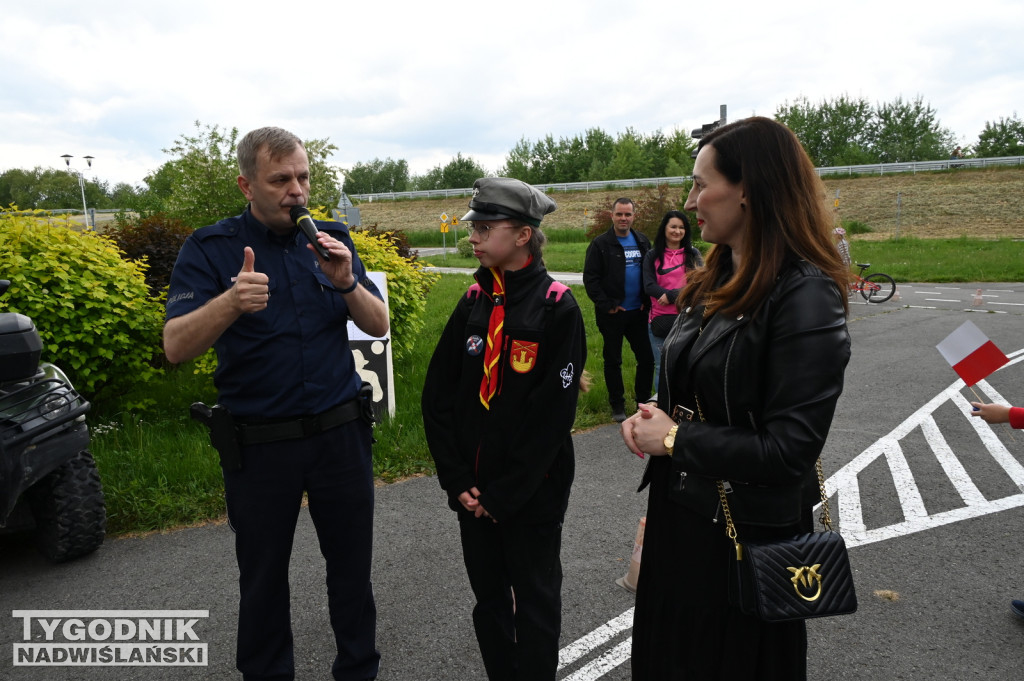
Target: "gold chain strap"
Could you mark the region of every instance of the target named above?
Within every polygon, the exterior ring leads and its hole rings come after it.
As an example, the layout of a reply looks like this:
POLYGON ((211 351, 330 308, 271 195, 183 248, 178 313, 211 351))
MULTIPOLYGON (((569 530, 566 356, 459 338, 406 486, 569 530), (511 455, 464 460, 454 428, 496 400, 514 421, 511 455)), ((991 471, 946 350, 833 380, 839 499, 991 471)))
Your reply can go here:
MULTIPOLYGON (((731 513, 723 480, 718 480, 717 485, 720 501, 726 522, 726 534, 734 543, 737 560, 742 560, 742 545, 738 540, 738 534, 731 513)), ((832 531, 831 517, 825 489, 825 482, 822 463, 819 457, 816 461, 816 467, 822 511, 818 521, 828 530, 832 531)), ((702 408, 695 392, 694 397, 699 418, 702 422, 706 421, 702 408)))
MULTIPOLYGON (((718 480, 717 485, 721 505, 726 522, 726 532, 728 537, 733 540, 736 552, 737 560, 742 560, 742 546, 739 542, 736 528, 732 517, 723 480, 718 480)), ((819 456, 816 462, 816 467, 822 510, 819 520, 827 530, 832 530, 831 517, 825 487, 825 482, 822 464, 819 456)), ((703 311, 702 322, 698 331, 698 338, 700 337, 708 321, 708 300, 703 311)), ((700 422, 706 421, 700 402, 695 391, 694 398, 700 422)))

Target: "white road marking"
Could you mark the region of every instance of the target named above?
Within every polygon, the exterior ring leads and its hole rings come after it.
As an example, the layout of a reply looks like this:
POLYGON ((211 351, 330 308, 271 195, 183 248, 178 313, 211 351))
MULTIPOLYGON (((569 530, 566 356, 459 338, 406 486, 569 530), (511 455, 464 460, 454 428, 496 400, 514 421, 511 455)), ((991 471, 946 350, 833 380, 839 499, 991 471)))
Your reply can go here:
POLYGON ((632 627, 633 617, 633 607, 565 647, 559 653, 559 669, 568 666, 598 647, 604 644, 622 632, 632 627))
MULTIPOLYGON (((831 497, 838 492, 839 527, 849 548, 894 538, 985 515, 1024 506, 1024 466, 1010 453, 989 424, 970 415, 971 406, 961 393, 966 384, 959 379, 937 395, 889 433, 837 471, 826 482, 826 496, 831 497), (982 444, 1021 492, 996 500, 987 500, 971 479, 942 434, 932 414, 950 400, 974 428, 982 444), (966 506, 929 515, 899 441, 918 428, 947 476, 966 506), (880 457, 884 457, 892 474, 905 519, 889 526, 868 530, 864 523, 858 474, 880 457)), ((630 609, 562 649, 559 655, 559 671, 576 662, 632 627, 634 609, 630 609)), ((595 681, 624 663, 630 658, 631 637, 628 637, 566 677, 562 681, 595 681)), ((1009 404, 987 381, 983 380, 976 385, 993 403, 1009 404)), ((1024 360, 1024 349, 1008 354, 1011 359, 1001 370, 1024 360)))

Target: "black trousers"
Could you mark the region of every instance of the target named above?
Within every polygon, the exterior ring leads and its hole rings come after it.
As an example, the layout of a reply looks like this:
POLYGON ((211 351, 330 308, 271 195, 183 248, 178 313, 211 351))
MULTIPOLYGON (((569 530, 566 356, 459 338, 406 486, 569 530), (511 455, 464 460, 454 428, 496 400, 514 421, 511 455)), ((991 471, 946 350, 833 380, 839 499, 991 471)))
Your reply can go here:
POLYGON ((304 490, 308 494, 309 510, 326 563, 329 613, 338 651, 331 671, 337 681, 375 678, 380 656, 375 648, 376 610, 370 577, 373 517, 373 490, 370 427, 360 419, 308 438, 244 447, 242 470, 224 473, 229 522, 235 533, 240 592, 237 665, 245 680, 294 680, 294 664, 288 571, 295 529, 304 490))
POLYGON ((621 369, 623 339, 627 341, 636 359, 636 371, 634 381, 634 397, 637 402, 643 402, 651 396, 654 366, 654 358, 648 333, 647 314, 644 310, 633 310, 611 314, 598 312, 596 317, 598 328, 603 338, 603 348, 604 376, 610 404, 613 411, 624 410, 625 405, 624 386, 621 369))
POLYGON ((558 663, 558 650, 561 620, 561 596, 562 570, 560 560, 561 522, 528 525, 495 523, 488 518, 474 518, 471 514, 459 512, 463 552, 469 580, 477 602, 473 612, 473 623, 489 681, 554 681, 558 663))

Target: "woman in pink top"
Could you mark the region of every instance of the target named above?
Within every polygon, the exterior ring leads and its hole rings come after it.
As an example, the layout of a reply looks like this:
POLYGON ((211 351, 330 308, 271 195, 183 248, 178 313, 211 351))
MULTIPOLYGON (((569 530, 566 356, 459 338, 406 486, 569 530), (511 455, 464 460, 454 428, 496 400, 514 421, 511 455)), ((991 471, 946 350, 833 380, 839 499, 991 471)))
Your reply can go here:
POLYGON ((686 284, 687 271, 703 265, 702 255, 692 244, 689 220, 683 212, 676 210, 666 212, 660 225, 652 248, 645 256, 643 264, 643 281, 645 294, 650 296, 652 302, 649 315, 649 335, 655 362, 655 392, 659 385, 662 345, 677 315, 676 298, 679 292, 686 284))
MULTIPOLYGON (((972 402, 973 409, 972 416, 979 417, 990 424, 1009 423, 1013 429, 1024 429, 1024 407, 1014 407, 991 403, 972 402)), ((1011 603, 1011 611, 1017 616, 1024 619, 1024 601, 1014 599, 1011 603)))

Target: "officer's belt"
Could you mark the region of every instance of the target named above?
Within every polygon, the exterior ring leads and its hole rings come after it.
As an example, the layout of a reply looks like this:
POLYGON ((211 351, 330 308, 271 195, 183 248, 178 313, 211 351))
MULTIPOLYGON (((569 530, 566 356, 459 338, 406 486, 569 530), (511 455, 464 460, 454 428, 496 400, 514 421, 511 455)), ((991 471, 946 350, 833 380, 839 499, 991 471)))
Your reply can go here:
POLYGON ((358 398, 341 404, 320 414, 281 421, 245 422, 236 418, 236 427, 240 445, 251 445, 309 437, 337 427, 360 418, 362 411, 362 407, 358 398))

